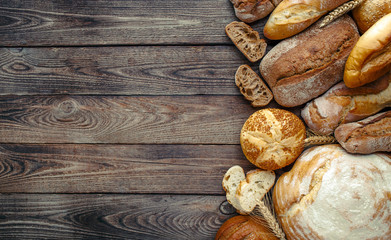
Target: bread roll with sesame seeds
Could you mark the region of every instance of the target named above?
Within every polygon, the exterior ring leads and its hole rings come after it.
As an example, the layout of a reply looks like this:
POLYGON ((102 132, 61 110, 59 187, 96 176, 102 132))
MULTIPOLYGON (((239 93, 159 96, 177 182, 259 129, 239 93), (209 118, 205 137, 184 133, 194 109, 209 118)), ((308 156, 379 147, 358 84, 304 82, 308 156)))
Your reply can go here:
POLYGON ((243 125, 240 136, 240 141, 243 152, 247 159, 256 166, 262 169, 269 170, 273 170, 282 168, 292 163, 300 154, 304 148, 304 141, 306 137, 306 131, 305 126, 298 116, 286 110, 274 108, 266 108, 257 111, 251 115, 243 125))

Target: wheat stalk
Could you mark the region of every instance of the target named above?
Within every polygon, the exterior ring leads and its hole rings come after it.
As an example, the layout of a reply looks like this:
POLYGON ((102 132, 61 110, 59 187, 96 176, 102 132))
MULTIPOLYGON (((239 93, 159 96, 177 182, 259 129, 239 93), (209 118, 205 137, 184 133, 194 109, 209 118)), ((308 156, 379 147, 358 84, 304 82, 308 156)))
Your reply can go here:
POLYGON ((335 137, 331 135, 321 135, 317 134, 312 131, 308 129, 307 128, 306 134, 307 136, 305 140, 304 141, 304 146, 307 147, 314 145, 319 145, 335 143, 336 141, 335 137))
POLYGON ((332 11, 326 16, 325 16, 320 25, 320 28, 324 27, 349 11, 355 8, 363 2, 365 0, 353 0, 343 4, 332 11))
POLYGON ((279 223, 275 214, 270 192, 269 191, 263 199, 258 200, 256 208, 250 213, 250 217, 251 217, 257 222, 270 229, 275 235, 277 237, 281 240, 286 240, 285 234, 282 229, 279 223))

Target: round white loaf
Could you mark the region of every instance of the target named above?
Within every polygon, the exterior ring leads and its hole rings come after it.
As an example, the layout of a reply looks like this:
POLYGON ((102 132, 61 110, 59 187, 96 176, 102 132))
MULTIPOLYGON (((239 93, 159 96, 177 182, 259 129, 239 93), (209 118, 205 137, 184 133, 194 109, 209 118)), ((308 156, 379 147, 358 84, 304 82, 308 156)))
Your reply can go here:
POLYGON ((276 212, 288 239, 312 240, 321 239, 355 239, 359 240, 370 239, 391 239, 391 160, 390 155, 382 154, 360 155, 349 154, 338 145, 325 145, 307 149, 296 161, 292 169, 281 176, 275 186, 273 197, 276 212))

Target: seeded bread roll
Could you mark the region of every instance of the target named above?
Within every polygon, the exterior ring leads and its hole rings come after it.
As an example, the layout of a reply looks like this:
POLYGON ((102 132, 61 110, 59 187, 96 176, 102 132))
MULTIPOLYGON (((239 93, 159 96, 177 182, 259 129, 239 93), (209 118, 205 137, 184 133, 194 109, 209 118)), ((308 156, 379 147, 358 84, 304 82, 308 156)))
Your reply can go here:
POLYGON ((261 59, 264 55, 266 50, 267 44, 265 40, 260 38, 258 32, 254 30, 248 25, 242 22, 233 21, 225 27, 225 31, 227 35, 232 41, 235 45, 246 57, 250 62, 255 62, 261 59))
POLYGON ((330 87, 342 80, 346 59, 359 38, 359 34, 356 25, 350 16, 342 16, 323 28, 319 28, 320 22, 312 26, 305 31, 293 37, 280 42, 265 55, 260 64, 260 73, 272 91, 276 102, 285 107, 294 107, 305 103, 327 91, 330 87))
POLYGON ((358 88, 349 88, 342 82, 341 82, 334 86, 324 94, 310 102, 304 107, 301 113, 302 118, 310 129, 316 133, 322 135, 327 135, 332 134, 337 127, 341 124, 357 121, 366 118, 379 112, 385 108, 391 106, 391 73, 388 74, 377 80, 376 81, 358 88))
POLYGON ((391 239, 391 229, 390 225, 391 213, 391 158, 385 154, 356 155, 347 153, 338 145, 324 145, 308 149, 298 158, 289 172, 285 173, 278 179, 273 192, 273 200, 277 216, 288 239, 293 240, 317 240, 332 239, 367 240, 371 239, 384 240, 391 239))
POLYGON ((385 152, 391 152, 391 111, 387 111, 374 115, 363 120, 351 123, 343 124, 336 128, 334 134, 336 139, 345 150, 351 153, 369 154, 371 153, 384 151, 385 152))
POLYGON ((306 137, 306 130, 303 122, 294 114, 288 111, 282 109, 266 108, 257 111, 250 116, 245 123, 242 128, 240 137, 240 141, 243 152, 247 159, 256 166, 262 169, 269 170, 273 170, 282 168, 292 163, 300 154, 304 148, 304 141, 306 137))
POLYGON ((346 62, 343 79, 347 87, 353 88, 361 86, 377 79, 391 70, 391 13, 381 18, 362 35, 352 50, 346 62))
POLYGON ((354 20, 355 20, 361 33, 363 33, 367 31, 371 26, 381 18, 386 15, 386 14, 391 13, 391 1, 389 0, 365 0, 365 1, 352 11, 354 20))
POLYGON ((237 70, 235 76, 235 83, 244 97, 251 102, 252 107, 261 107, 265 106, 270 103, 273 98, 273 94, 264 82, 258 75, 258 74, 253 71, 250 66, 246 65, 241 65, 237 70))
POLYGON ((285 39, 294 35, 302 31, 308 27, 315 22, 324 15, 349 0, 283 0, 274 10, 271 14, 264 28, 264 36, 270 39, 277 40, 285 39))
POLYGON ((264 18, 271 13, 274 9, 282 0, 230 0, 233 5, 235 12, 235 14, 238 18, 244 22, 249 23, 253 22, 260 19, 264 18))

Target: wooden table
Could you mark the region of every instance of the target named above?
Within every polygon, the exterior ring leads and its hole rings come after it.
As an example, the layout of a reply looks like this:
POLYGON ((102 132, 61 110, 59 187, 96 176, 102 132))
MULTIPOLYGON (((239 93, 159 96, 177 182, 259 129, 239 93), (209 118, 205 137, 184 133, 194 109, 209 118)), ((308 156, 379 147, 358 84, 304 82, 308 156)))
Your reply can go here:
MULTIPOLYGON (((223 222, 236 214, 227 202, 221 184, 222 178, 227 169, 237 164, 248 170, 254 168, 244 157, 239 144, 240 129, 247 118, 256 110, 243 98, 234 82, 235 71, 241 64, 249 64, 258 72, 258 63, 251 64, 233 45, 224 32, 224 27, 236 19, 231 3, 227 0, 199 0, 195 1, 171 0, 0 0, 0 239, 212 239, 223 222)), ((261 33, 264 20, 251 25, 261 33)), ((273 101, 270 106, 278 106, 273 101)))

